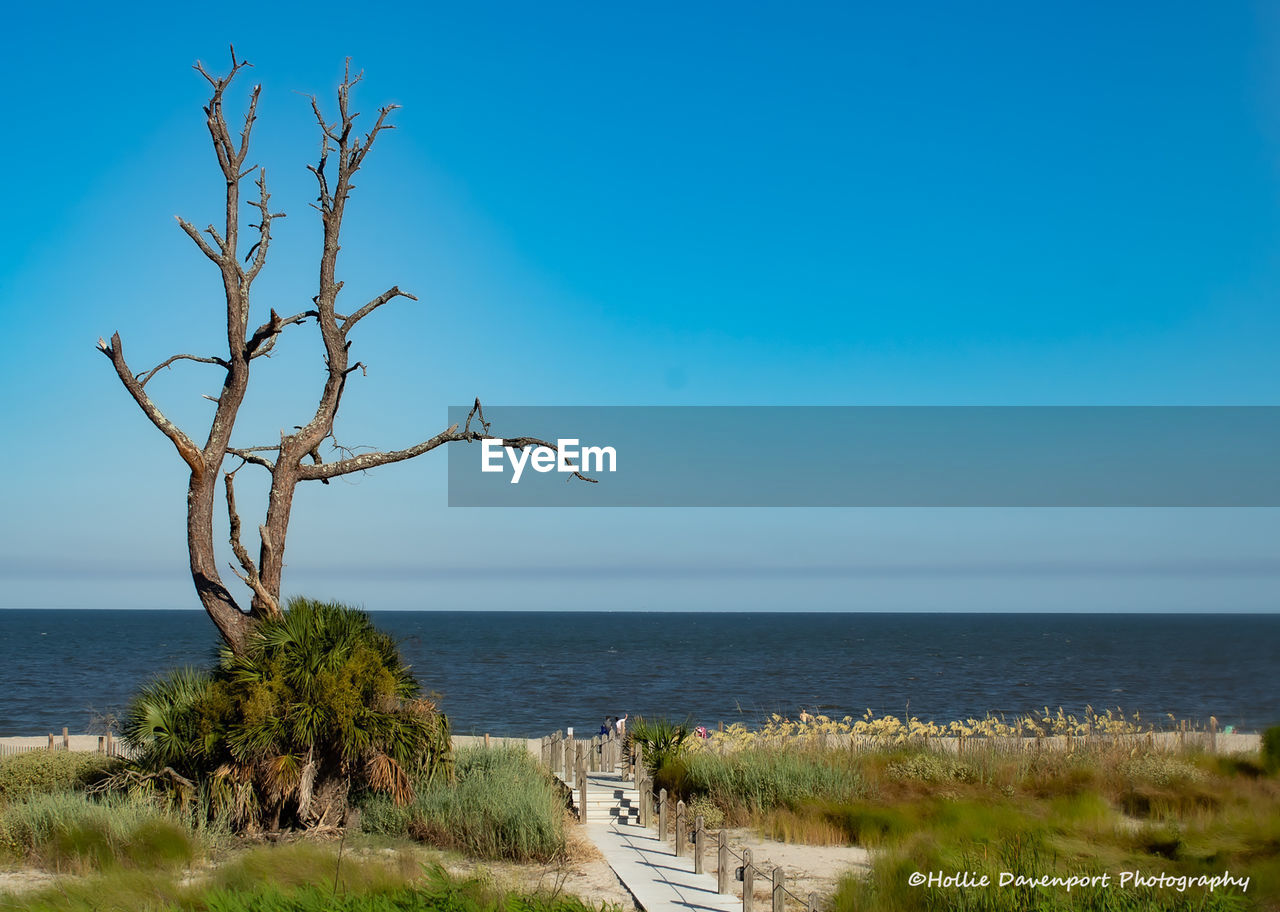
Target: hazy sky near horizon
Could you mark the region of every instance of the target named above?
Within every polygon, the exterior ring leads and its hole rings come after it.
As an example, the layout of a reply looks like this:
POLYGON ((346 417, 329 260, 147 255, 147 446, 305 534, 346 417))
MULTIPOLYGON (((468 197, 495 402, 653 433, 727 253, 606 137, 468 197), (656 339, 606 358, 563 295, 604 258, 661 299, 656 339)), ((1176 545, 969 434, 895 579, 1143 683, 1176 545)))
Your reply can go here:
MULTIPOLYGON (((0 607, 194 607, 183 538, 185 470, 175 452, 134 406, 93 344, 117 329, 138 372, 177 352, 215 353, 223 305, 216 272, 175 225, 175 213, 201 226, 217 219, 221 182, 200 111, 208 88, 190 64, 227 69, 229 41, 252 64, 227 95, 237 113, 255 80, 264 86, 250 159, 265 166, 280 221, 251 321, 304 309, 314 293, 318 227, 310 173, 319 142, 305 93, 329 107, 346 55, 365 73, 356 108, 403 104, 356 181, 338 270, 349 303, 398 284, 422 300, 394 302, 358 328, 353 353, 369 371, 351 380, 337 427, 342 443, 399 447, 443 430, 447 407, 479 398, 494 405, 1280 405, 1280 10, 1269 4, 801 4, 655 4, 626 9, 590 4, 318 4, 258 8, 234 19, 167 4, 27 6, 9 11, 0 46, 7 64, 0 306, 9 345, 1 364, 0 607)), ((285 591, 335 597, 377 608, 800 608, 814 610, 1274 610, 1280 606, 1280 510, 711 509, 491 510, 447 508, 443 452, 362 477, 300 489, 288 545, 285 591)), ((316 328, 289 329, 275 358, 257 363, 236 441, 265 444, 310 416, 324 371, 316 328)), ((167 414, 203 440, 219 369, 180 362, 147 386, 167 414)), ((266 487, 238 475, 247 528, 266 487)))

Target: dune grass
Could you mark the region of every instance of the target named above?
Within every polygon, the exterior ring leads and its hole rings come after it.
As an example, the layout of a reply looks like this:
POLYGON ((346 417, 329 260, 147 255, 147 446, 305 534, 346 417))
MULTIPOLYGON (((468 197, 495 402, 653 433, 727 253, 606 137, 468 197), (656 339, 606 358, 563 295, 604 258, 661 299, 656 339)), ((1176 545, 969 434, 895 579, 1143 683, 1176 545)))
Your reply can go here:
POLYGON ((411 803, 402 807, 381 796, 372 796, 363 804, 362 829, 368 833, 415 838, 430 844, 458 849, 474 857, 520 861, 548 861, 562 855, 565 848, 565 802, 558 785, 541 769, 523 747, 486 748, 476 747, 458 751, 455 758, 456 781, 415 784, 417 794, 411 803))
POLYGON ((705 751, 691 752, 668 763, 655 777, 655 787, 668 789, 669 793, 688 797, 705 796, 722 810, 728 821, 748 822, 752 815, 776 809, 794 809, 809 802, 826 800, 847 801, 864 795, 865 787, 861 773, 842 753, 761 748, 755 748, 721 756, 705 751))
POLYGON ((717 805, 730 825, 750 825, 771 838, 803 844, 854 844, 874 850, 871 876, 845 879, 835 897, 835 910, 1030 909, 1190 909, 1225 910, 1280 907, 1280 779, 1267 773, 1261 757, 1228 757, 1101 740, 1076 744, 1072 750, 1011 751, 977 741, 960 755, 950 746, 896 745, 871 750, 825 749, 810 743, 729 751, 697 750, 672 763, 655 778, 679 798, 717 805), (1118 888, 1088 890, 911 888, 906 879, 914 871, 932 871, 998 874, 1003 870, 1037 876, 1132 871, 1190 876, 1232 874, 1251 877, 1246 895, 1236 887, 1214 891, 1118 888))
POLYGON ((210 848, 219 832, 209 824, 194 828, 192 818, 164 809, 146 798, 113 795, 98 797, 76 792, 57 792, 49 794, 31 794, 0 809, 0 852, 11 861, 20 861, 59 873, 83 873, 120 867, 143 868, 173 868, 190 863, 199 850, 210 848))
POLYGON ((571 896, 548 892, 516 893, 506 891, 479 877, 455 877, 411 852, 348 852, 340 857, 338 844, 302 842, 277 845, 261 845, 238 852, 227 863, 193 876, 174 871, 118 869, 59 883, 56 887, 17 895, 0 895, 0 912, 99 912, 104 909, 135 912, 391 912, 428 909, 465 912, 595 912, 595 908, 571 896))

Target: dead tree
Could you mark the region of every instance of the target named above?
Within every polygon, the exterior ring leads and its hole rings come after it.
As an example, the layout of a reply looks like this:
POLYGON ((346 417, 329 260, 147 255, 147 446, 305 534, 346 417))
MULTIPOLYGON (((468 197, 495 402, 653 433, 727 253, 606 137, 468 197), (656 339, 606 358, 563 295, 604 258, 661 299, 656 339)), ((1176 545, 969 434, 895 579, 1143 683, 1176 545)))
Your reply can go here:
MULTIPOLYGON (((308 167, 318 183, 317 208, 323 227, 318 290, 310 308, 282 317, 273 308, 265 322, 250 331, 250 291, 267 260, 274 222, 286 215, 271 209, 264 168, 246 164, 261 86, 254 86, 238 137, 230 129, 223 101, 228 87, 248 62, 237 60, 232 48, 231 70, 226 76, 214 76, 198 61, 194 67, 213 89, 204 114, 225 186, 225 217, 221 231, 211 224, 202 232, 180 217, 179 225, 220 273, 226 301, 226 355, 176 354, 140 374, 128 366, 119 332, 97 346, 110 359, 121 382, 148 419, 171 441, 189 468, 187 534, 191 573, 198 597, 228 646, 239 652, 257 619, 279 615, 284 550, 295 490, 300 482, 327 480, 419 456, 448 443, 480 440, 491 435, 477 399, 464 427, 453 426, 405 449, 353 453, 339 450, 340 459, 324 461, 321 445, 333 436, 334 423, 348 378, 365 364, 350 361, 351 330, 376 310, 397 298, 418 299, 395 285, 346 314, 336 310, 343 283, 336 277, 340 234, 353 179, 398 106, 383 106, 368 133, 357 133, 350 95, 362 74, 352 74, 349 59, 337 95, 338 119, 327 121, 314 95, 310 103, 323 139, 318 164, 308 167), (296 430, 267 445, 237 446, 231 444, 236 418, 247 391, 252 362, 271 353, 284 329, 310 321, 318 326, 325 353, 327 372, 314 415, 296 430), (226 373, 203 445, 167 419, 145 389, 158 372, 181 360, 217 366, 226 373), (234 487, 235 473, 246 464, 264 468, 272 476, 264 524, 260 524, 257 560, 242 541, 234 487), (252 590, 249 610, 244 612, 224 583, 217 567, 213 527, 219 472, 223 479, 234 561, 230 570, 252 590), (256 197, 245 203, 257 221, 249 224, 251 245, 241 256, 241 182, 255 174, 256 197)), ((506 447, 553 446, 534 437, 505 438, 506 447)))

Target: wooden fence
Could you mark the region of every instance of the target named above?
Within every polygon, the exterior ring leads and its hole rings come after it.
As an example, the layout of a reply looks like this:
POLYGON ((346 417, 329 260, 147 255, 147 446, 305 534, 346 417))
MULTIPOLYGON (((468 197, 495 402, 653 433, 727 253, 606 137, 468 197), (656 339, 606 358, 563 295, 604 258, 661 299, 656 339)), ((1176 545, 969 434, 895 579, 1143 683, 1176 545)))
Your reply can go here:
POLYGON ((8 756, 39 751, 72 751, 72 738, 78 742, 77 750, 102 754, 115 757, 128 757, 127 747, 110 732, 96 737, 96 748, 92 746, 92 736, 71 736, 67 727, 63 727, 60 735, 49 733, 47 743, 27 744, 7 744, 0 741, 0 756, 8 756))

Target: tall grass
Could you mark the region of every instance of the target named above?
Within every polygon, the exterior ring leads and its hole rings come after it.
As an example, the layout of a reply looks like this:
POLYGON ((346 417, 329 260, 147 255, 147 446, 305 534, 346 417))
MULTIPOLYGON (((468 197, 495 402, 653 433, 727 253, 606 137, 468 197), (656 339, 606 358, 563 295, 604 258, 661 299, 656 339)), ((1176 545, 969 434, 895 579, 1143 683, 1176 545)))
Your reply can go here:
POLYGON ((188 824, 189 819, 159 808, 153 801, 121 796, 95 798, 81 793, 63 792, 47 794, 34 794, 14 802, 0 811, 0 850, 12 859, 27 861, 54 871, 82 873, 122 866, 144 868, 167 868, 189 863, 206 840, 188 824))
POLYGON ((565 804, 558 785, 541 770, 523 747, 490 748, 474 747, 456 753, 456 782, 420 784, 414 801, 400 808, 384 797, 371 797, 363 806, 362 827, 366 832, 395 836, 410 836, 432 844, 460 849, 476 857, 528 861, 548 861, 562 854, 565 846, 564 822, 565 804))
POLYGON ((851 800, 865 794, 864 782, 850 756, 842 752, 826 752, 756 748, 722 756, 708 752, 694 752, 663 767, 655 778, 655 784, 677 794, 689 797, 704 795, 722 809, 730 820, 777 808, 793 809, 808 802, 827 800, 851 800))

